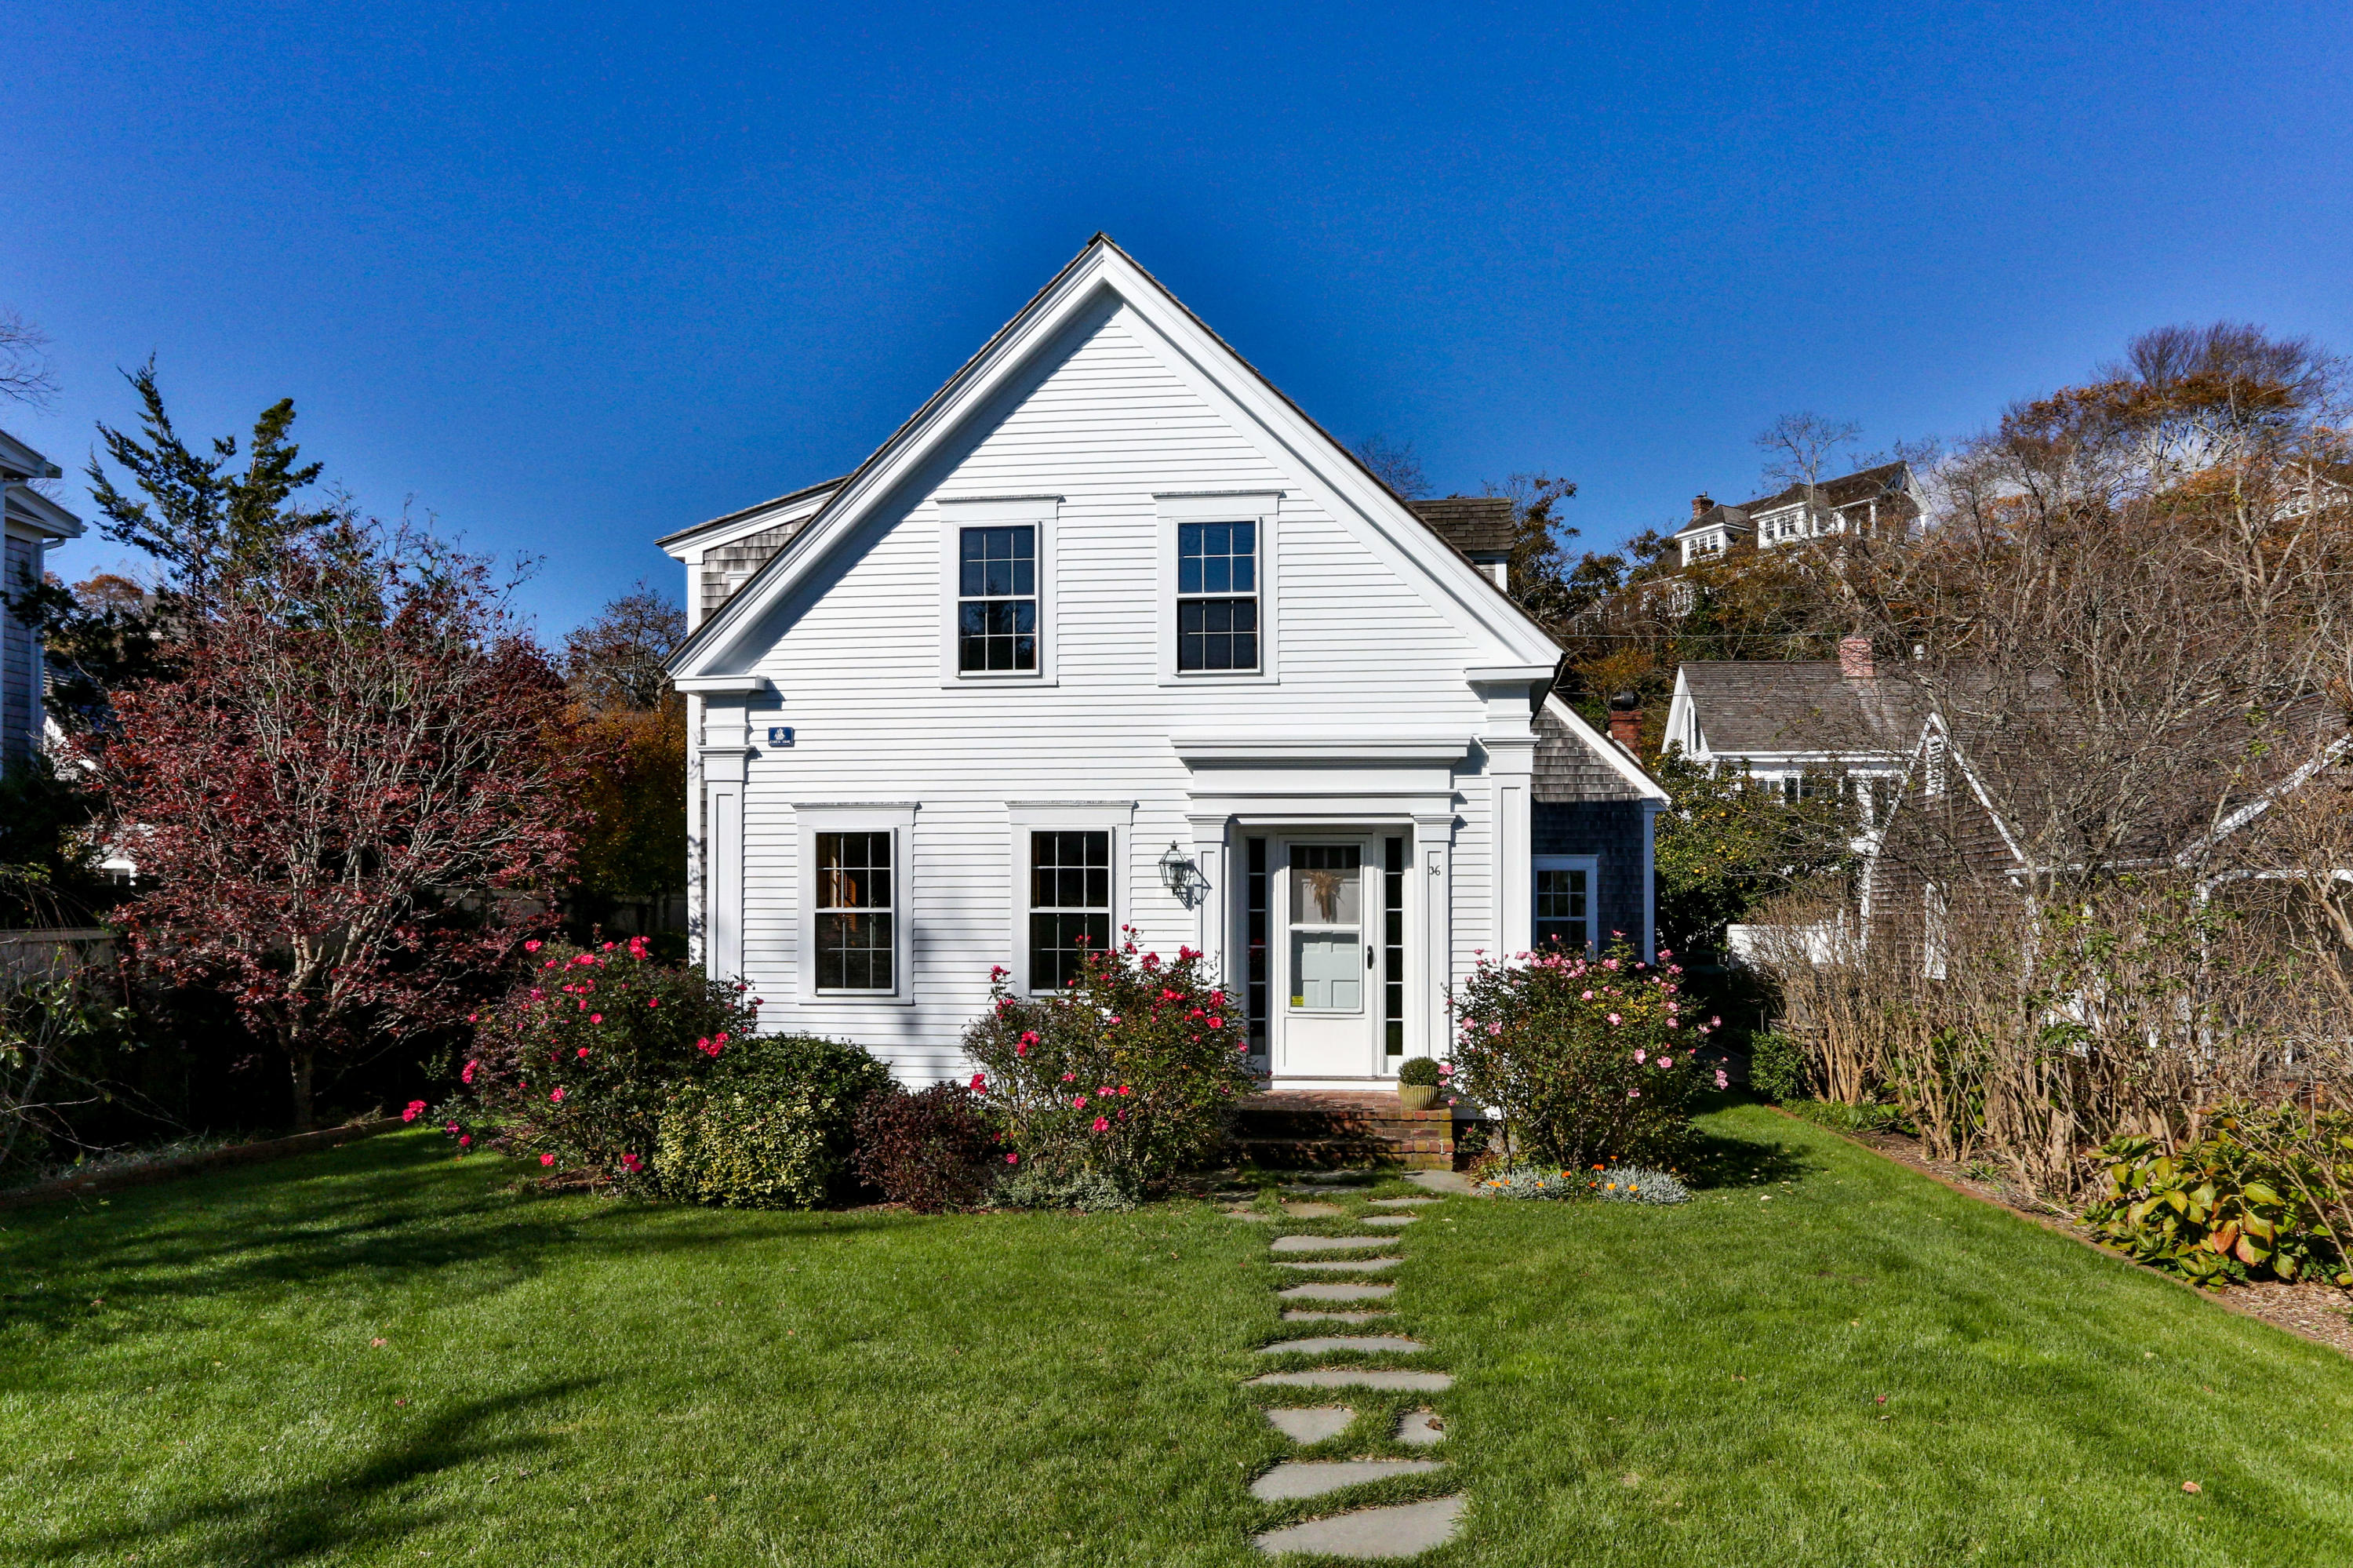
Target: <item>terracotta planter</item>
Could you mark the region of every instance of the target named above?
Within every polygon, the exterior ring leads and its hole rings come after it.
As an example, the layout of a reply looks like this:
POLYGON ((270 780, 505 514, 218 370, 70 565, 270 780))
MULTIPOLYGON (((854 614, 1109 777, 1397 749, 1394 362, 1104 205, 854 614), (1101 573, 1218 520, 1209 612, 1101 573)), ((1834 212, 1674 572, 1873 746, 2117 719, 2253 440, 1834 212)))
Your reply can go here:
POLYGON ((1438 1086, 1418 1085, 1400 1085, 1398 1089, 1400 1108, 1409 1111, 1419 1111, 1430 1108, 1438 1097, 1440 1090, 1438 1086))

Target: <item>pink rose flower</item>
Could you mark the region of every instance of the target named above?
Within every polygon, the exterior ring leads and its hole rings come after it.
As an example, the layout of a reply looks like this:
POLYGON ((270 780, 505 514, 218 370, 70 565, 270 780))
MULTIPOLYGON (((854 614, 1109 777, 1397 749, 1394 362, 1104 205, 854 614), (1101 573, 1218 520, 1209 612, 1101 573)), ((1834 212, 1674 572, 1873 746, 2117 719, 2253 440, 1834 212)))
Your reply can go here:
POLYGON ((1108 1130, 1110 1124, 1107 1118, 1098 1116, 1092 1125, 1092 1128, 1094 1132, 1101 1133, 1108 1130))
MULTIPOLYGON (((1638 1048, 1634 1054, 1634 1059, 1638 1065, 1646 1061, 1647 1054, 1645 1050, 1638 1048)), ((1614 1014, 1611 1019, 1612 1023, 1617 1021, 1614 1014)))
POLYGON ((1612 1012, 1607 1015, 1609 1022, 1614 1026, 1619 1025, 1622 1022, 1620 1014, 1612 1012))
POLYGON ((470 1146, 472 1139, 469 1133, 459 1137, 459 1143, 461 1148, 470 1146))
POLYGON ((1006 1162, 1009 1165, 1018 1164, 1018 1153, 1009 1152, 1006 1156, 1006 1162))
POLYGON ((549 1096, 551 1103, 561 1104, 565 1097, 565 1090, 557 1086, 549 1096))
POLYGON ((576 1058, 584 1059, 590 1055, 590 1049, 586 1047, 579 1047, 576 1052, 576 1058))
POLYGON ((1581 994, 1581 1000, 1593 1000, 1595 996, 1595 992, 1590 989, 1584 991, 1581 994))
MULTIPOLYGON (((601 1024, 602 1021, 602 1017, 601 1013, 592 1013, 590 1017, 590 1021, 592 1024, 601 1024)), ((584 1049, 581 1054, 586 1054, 584 1049)))
POLYGON ((1089 1103, 1089 1097, 1084 1094, 1079 1094, 1073 1098, 1073 1108, 1083 1110, 1089 1103))
POLYGON ((1628 1095, 1629 1099, 1639 1098, 1641 1091, 1638 1089, 1630 1089, 1628 1095))
POLYGON ((526 952, 535 953, 540 950, 543 944, 539 939, 533 939, 525 942, 523 946, 526 952))
POLYGON ((1715 1075, 1716 1086, 1720 1089, 1728 1088, 1728 1076, 1724 1069, 1718 1068, 1715 1075))
POLYGON ((986 1079, 984 1074, 976 1073, 971 1078, 968 1086, 973 1093, 980 1093, 986 1089, 986 1079))
POLYGON ((1672 1059, 1669 1056, 1662 1055, 1659 1060, 1659 1064, 1662 1069, 1672 1067, 1672 1059))
POLYGON ((413 1100, 406 1105, 401 1118, 406 1123, 415 1121, 426 1107, 426 1102, 422 1100, 413 1100))
POLYGON ((550 1167, 555 1163, 555 1157, 551 1153, 543 1153, 539 1157, 542 1167, 550 1167))

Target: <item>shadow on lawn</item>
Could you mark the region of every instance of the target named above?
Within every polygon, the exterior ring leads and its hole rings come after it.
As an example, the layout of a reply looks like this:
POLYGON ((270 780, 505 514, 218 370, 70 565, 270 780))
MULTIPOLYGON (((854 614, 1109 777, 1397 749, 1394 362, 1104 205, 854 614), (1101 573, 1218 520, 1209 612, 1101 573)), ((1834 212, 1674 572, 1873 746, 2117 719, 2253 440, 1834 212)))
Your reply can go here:
POLYGON ((1828 1168, 1798 1147, 1776 1139, 1728 1137, 1702 1127, 1697 1131, 1683 1172, 1686 1185, 1695 1190, 1746 1186, 1767 1181, 1799 1181, 1828 1168))
POLYGON ((433 1481, 447 1472, 528 1457, 554 1448, 557 1439, 540 1434, 487 1436, 477 1431, 484 1424, 554 1404, 595 1388, 601 1380, 575 1378, 470 1404, 426 1421, 419 1431, 383 1446, 374 1456, 342 1469, 283 1486, 167 1510, 137 1522, 61 1536, 33 1548, 41 1562, 69 1561, 94 1552, 203 1551, 202 1560, 216 1562, 287 1562, 332 1552, 363 1539, 378 1547, 401 1535, 437 1525, 470 1504, 441 1487, 415 1498, 397 1495, 417 1483, 433 1481), (200 1541, 182 1540, 183 1532, 196 1532, 200 1541))
POLYGON ((47 1215, 37 1227, 18 1224, 1 1260, 0 1335, 44 1337, 101 1330, 111 1335, 166 1330, 182 1323, 185 1304, 297 1284, 312 1288, 378 1281, 393 1288, 428 1284, 438 1305, 500 1293, 541 1277, 559 1249, 564 1261, 657 1258, 741 1244, 748 1228, 813 1240, 844 1239, 892 1223, 878 1215, 762 1213, 481 1189, 480 1164, 454 1172, 449 1160, 414 1145, 376 1150, 358 1170, 276 1166, 273 1177, 243 1172, 143 1190, 138 1202, 47 1215))

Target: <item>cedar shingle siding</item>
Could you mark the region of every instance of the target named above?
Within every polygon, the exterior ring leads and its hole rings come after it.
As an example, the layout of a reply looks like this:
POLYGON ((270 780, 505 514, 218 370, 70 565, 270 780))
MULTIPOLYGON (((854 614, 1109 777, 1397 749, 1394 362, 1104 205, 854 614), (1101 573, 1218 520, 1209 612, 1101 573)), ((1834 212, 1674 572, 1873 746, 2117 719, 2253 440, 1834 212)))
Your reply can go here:
POLYGON ((780 528, 763 532, 708 551, 704 558, 702 584, 702 614, 706 619, 725 604, 731 595, 778 553, 804 524, 797 522, 780 528))

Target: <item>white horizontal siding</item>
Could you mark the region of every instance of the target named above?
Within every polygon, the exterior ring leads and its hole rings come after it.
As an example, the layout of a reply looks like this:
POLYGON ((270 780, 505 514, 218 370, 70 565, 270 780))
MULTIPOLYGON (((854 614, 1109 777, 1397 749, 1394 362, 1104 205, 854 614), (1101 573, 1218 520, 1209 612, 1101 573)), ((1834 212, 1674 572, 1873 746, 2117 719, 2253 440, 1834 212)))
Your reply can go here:
MULTIPOLYGON (((1189 775, 1166 739, 1173 731, 1306 729, 1381 735, 1479 732, 1485 709, 1463 681, 1472 642, 1367 545, 1299 493, 1303 488, 1166 367, 1113 316, 966 452, 939 490, 955 495, 1060 493, 1055 573, 1058 684, 942 689, 939 666, 941 523, 928 497, 887 530, 788 628, 757 667, 778 689, 797 745, 753 758, 745 790, 744 963, 772 1029, 803 1029, 863 1042, 913 1082, 970 1072, 955 1045, 964 1025, 986 1005, 991 965, 1008 962, 1012 845, 1004 807, 1008 800, 1081 799, 1137 800, 1125 874, 1129 914, 1147 944, 1169 952, 1193 937, 1195 917, 1160 887, 1156 862, 1170 842, 1190 844, 1185 812, 1189 775), (1273 532, 1280 684, 1171 688, 1158 683, 1158 491, 1251 489, 1289 491, 1273 532), (909 924, 913 1005, 794 1001, 797 938, 795 801, 919 801, 900 916, 909 924)), ((1455 967, 1460 974, 1491 924, 1483 853, 1488 784, 1471 779, 1456 863, 1455 967)))

